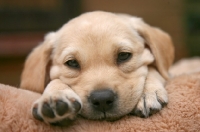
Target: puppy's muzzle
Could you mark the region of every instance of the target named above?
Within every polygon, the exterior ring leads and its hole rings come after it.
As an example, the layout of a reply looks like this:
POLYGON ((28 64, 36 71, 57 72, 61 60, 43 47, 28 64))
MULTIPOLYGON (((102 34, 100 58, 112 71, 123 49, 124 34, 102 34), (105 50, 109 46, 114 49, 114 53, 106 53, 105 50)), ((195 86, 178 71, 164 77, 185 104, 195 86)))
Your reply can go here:
POLYGON ((114 107, 116 103, 117 96, 112 90, 104 89, 102 90, 96 90, 91 93, 88 99, 89 99, 90 104, 94 110, 102 112, 104 112, 104 113, 114 108, 114 107))

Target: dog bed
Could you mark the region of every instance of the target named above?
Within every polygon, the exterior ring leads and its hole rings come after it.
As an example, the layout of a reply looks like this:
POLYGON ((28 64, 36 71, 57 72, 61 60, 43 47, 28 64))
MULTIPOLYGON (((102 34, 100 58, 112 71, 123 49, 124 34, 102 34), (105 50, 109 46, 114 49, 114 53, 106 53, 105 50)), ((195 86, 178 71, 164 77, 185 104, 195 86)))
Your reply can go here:
POLYGON ((169 97, 169 101, 168 105, 164 107, 161 111, 153 115, 148 118, 142 118, 130 115, 128 115, 119 120, 113 122, 101 121, 96 121, 84 119, 78 117, 71 126, 67 127, 62 127, 52 126, 48 125, 43 122, 38 121, 33 118, 31 114, 31 106, 34 101, 41 96, 40 94, 25 90, 20 89, 6 85, 0 83, 0 132, 64 132, 123 132, 146 131, 160 131, 164 132, 173 131, 186 131, 195 132, 200 131, 200 72, 197 72, 189 74, 178 75, 167 82, 166 88, 168 92, 169 97))

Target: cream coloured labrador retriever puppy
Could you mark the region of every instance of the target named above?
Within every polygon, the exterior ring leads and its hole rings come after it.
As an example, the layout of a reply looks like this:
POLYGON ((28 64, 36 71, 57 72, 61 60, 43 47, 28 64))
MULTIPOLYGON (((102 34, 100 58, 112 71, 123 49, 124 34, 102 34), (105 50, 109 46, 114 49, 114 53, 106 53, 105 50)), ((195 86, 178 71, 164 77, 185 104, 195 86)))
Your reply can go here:
POLYGON ((132 113, 139 116, 146 117, 160 110, 164 104, 168 103, 168 98, 167 93, 164 87, 165 83, 169 76, 168 70, 173 61, 174 55, 174 49, 169 35, 157 28, 152 27, 145 23, 139 18, 122 14, 117 14, 99 11, 86 13, 70 21, 57 31, 49 33, 45 38, 44 42, 35 48, 27 58, 22 75, 21 84, 21 88, 43 93, 41 97, 33 104, 32 113, 35 118, 54 125, 65 125, 70 123, 78 115, 88 119, 107 120, 115 120, 127 114, 132 113))

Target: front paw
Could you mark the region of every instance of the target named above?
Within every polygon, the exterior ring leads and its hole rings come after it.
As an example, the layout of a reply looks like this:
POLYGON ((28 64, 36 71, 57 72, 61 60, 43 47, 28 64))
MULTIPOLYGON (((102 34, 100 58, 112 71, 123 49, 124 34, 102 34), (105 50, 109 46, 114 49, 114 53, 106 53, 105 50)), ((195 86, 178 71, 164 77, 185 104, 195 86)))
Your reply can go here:
POLYGON ((46 122, 47 123, 53 125, 66 126, 71 124, 80 110, 81 110, 82 104, 79 97, 73 92, 70 90, 71 91, 64 90, 66 91, 58 91, 54 93, 54 92, 48 94, 42 95, 42 97, 37 100, 34 104, 32 108, 32 115, 33 115, 35 119, 46 122))
POLYGON ((153 114, 156 113, 162 109, 162 107, 164 107, 168 102, 168 98, 166 90, 165 90, 163 86, 162 88, 155 90, 146 91, 139 100, 134 110, 133 109, 133 114, 140 117, 144 117, 144 118, 148 117, 153 114))

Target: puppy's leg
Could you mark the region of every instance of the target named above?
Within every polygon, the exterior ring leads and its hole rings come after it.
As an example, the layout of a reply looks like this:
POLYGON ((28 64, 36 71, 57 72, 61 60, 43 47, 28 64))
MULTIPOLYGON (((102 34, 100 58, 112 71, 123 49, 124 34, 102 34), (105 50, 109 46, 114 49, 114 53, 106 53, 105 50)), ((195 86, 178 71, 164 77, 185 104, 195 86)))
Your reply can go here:
POLYGON ((64 84, 58 79, 51 81, 47 86, 42 96, 33 104, 32 111, 33 116, 37 119, 53 125, 69 125, 75 118, 78 113, 81 109, 82 107, 82 103, 80 97, 68 86, 64 84))
POLYGON ((135 115, 142 117, 148 117, 148 116, 153 114, 157 112, 162 109, 162 108, 166 103, 167 105, 168 99, 167 92, 164 87, 165 81, 161 75, 153 68, 148 68, 149 72, 145 83, 145 86, 142 97, 140 99, 133 112, 134 112, 135 115))

